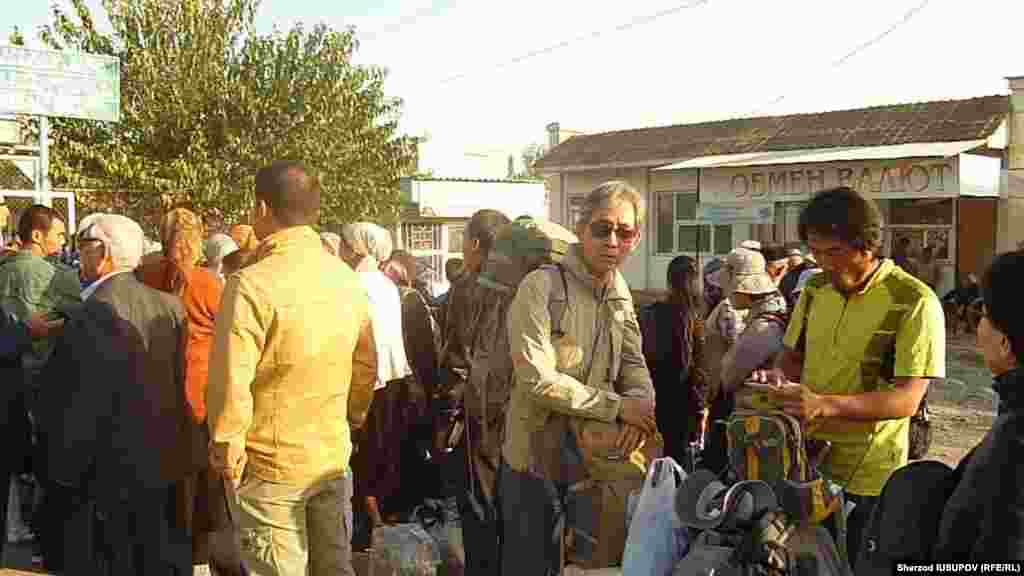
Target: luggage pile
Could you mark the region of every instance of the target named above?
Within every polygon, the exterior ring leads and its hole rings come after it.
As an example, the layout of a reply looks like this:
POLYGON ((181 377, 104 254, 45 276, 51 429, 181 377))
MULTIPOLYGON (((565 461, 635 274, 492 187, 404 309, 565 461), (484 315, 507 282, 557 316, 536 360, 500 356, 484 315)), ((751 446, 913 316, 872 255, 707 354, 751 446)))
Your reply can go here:
POLYGON ((845 549, 844 495, 840 487, 817 473, 817 464, 828 450, 828 445, 816 445, 803 436, 800 423, 783 413, 762 407, 753 398, 738 399, 738 409, 724 422, 728 444, 729 467, 722 477, 702 468, 688 474, 670 457, 654 461, 641 490, 631 499, 628 517, 628 538, 622 566, 624 576, 754 575, 773 576, 848 576, 851 572, 845 549), (839 544, 822 524, 833 517, 837 527, 839 544))

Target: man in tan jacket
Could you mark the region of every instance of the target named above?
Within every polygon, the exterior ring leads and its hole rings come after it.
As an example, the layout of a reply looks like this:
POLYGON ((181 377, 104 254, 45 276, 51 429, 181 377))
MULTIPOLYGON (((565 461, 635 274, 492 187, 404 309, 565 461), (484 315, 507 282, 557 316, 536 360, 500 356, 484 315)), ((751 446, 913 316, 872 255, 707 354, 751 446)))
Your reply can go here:
POLYGON ((587 196, 576 232, 580 242, 571 246, 559 270, 543 269, 532 272, 521 281, 508 312, 508 337, 515 378, 507 414, 500 496, 503 519, 502 574, 537 576, 560 573, 562 526, 567 478, 558 471, 571 467, 580 452, 571 439, 573 427, 586 422, 618 423, 621 431, 612 458, 625 459, 656 431, 654 389, 642 352, 639 327, 630 291, 618 268, 637 246, 644 217, 644 202, 635 189, 623 182, 614 181, 601 185, 587 196), (566 299, 557 319, 550 314, 552 298, 566 299))
POLYGON ((309 226, 319 218, 320 190, 317 179, 298 163, 276 162, 258 171, 255 181, 256 211, 255 232, 260 241, 253 263, 228 277, 216 326, 210 362, 207 401, 211 440, 211 464, 236 484, 240 512, 238 521, 243 559, 254 576, 318 576, 351 574, 351 503, 352 489, 350 428, 361 425, 370 404, 376 373, 376 358, 366 294, 356 274, 340 260, 324 251, 318 234, 309 226))

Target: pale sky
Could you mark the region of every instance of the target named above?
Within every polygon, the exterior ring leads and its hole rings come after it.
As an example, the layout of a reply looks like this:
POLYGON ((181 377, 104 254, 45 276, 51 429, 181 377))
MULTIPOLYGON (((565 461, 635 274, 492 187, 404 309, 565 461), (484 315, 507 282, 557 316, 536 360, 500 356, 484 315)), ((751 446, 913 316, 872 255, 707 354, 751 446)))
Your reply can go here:
MULTIPOLYGON (((446 176, 500 176, 505 168, 499 157, 545 139, 544 125, 556 120, 565 128, 591 132, 727 118, 746 115, 810 112, 901 102, 970 97, 1008 92, 1004 76, 1024 75, 1024 0, 933 0, 892 33, 835 68, 831 64, 895 24, 925 0, 712 0, 691 8, 671 11, 695 0, 634 0, 630 2, 571 0, 403 0, 264 0, 257 21, 262 32, 299 23, 357 27, 362 44, 356 59, 388 68, 387 92, 404 100, 403 128, 413 134, 430 133, 432 140, 423 157, 429 167, 446 176), (498 163, 476 165, 464 155, 468 151, 491 153, 498 163), (523 55, 566 44, 550 52, 507 64, 523 55), (647 17, 661 13, 662 17, 645 23, 647 17)), ((49 0, 22 0, 4 8, 5 20, 30 31, 47 20, 49 0)))

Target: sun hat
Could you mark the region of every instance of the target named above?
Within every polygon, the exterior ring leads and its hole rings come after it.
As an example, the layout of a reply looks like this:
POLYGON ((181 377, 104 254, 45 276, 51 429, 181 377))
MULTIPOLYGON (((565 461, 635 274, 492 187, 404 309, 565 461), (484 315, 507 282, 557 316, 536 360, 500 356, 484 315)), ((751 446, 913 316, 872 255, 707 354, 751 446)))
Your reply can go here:
POLYGON ((762 245, 759 241, 753 240, 746 240, 740 243, 739 247, 744 248, 755 251, 762 251, 762 245))
POLYGON ((759 252, 745 248, 737 248, 727 255, 724 266, 713 275, 715 281, 727 295, 735 292, 754 295, 774 292, 778 289, 766 271, 766 262, 764 256, 759 252))

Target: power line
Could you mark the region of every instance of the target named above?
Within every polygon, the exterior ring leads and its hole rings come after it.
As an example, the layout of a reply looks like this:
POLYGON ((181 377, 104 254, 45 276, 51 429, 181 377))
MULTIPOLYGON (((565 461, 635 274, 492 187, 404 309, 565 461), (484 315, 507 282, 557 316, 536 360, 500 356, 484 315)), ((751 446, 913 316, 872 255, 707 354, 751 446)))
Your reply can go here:
POLYGON ((434 16, 437 9, 436 2, 432 2, 430 5, 422 7, 411 14, 399 17, 398 21, 377 30, 368 30, 365 34, 363 39, 369 41, 375 41, 383 37, 399 32, 410 26, 414 25, 424 18, 434 16))
MULTIPOLYGON (((920 4, 905 13, 903 17, 880 34, 859 45, 842 57, 831 64, 829 71, 833 70, 843 65, 857 54, 880 41, 897 29, 911 20, 929 4, 932 0, 923 0, 920 4)), ((771 134, 761 139, 752 149, 757 150, 766 143, 777 137, 787 128, 789 123, 793 121, 794 116, 783 116, 778 121, 778 128, 771 134)), ((789 95, 783 95, 761 109, 784 100, 789 95)), ((751 116, 759 113, 760 109, 747 115, 751 116)))
MULTIPOLYGON (((880 42, 896 30, 909 22, 928 6, 932 0, 924 0, 906 12, 903 17, 879 34, 860 44, 841 57, 830 64, 828 71, 831 71, 840 67, 861 52, 880 42)), ((787 98, 790 94, 784 94, 745 115, 747 116, 753 116, 758 114, 766 108, 773 106, 781 102, 787 98)))
MULTIPOLYGON (((539 49, 534 50, 494 66, 490 71, 498 70, 538 56, 542 56, 582 41, 594 40, 605 34, 622 32, 638 26, 644 25, 664 17, 668 16, 709 3, 711 0, 691 0, 690 2, 652 14, 635 18, 630 21, 610 29, 601 30, 586 34, 539 49)), ((473 75, 475 72, 466 72, 444 78, 440 83, 446 84, 460 80, 473 75)))

